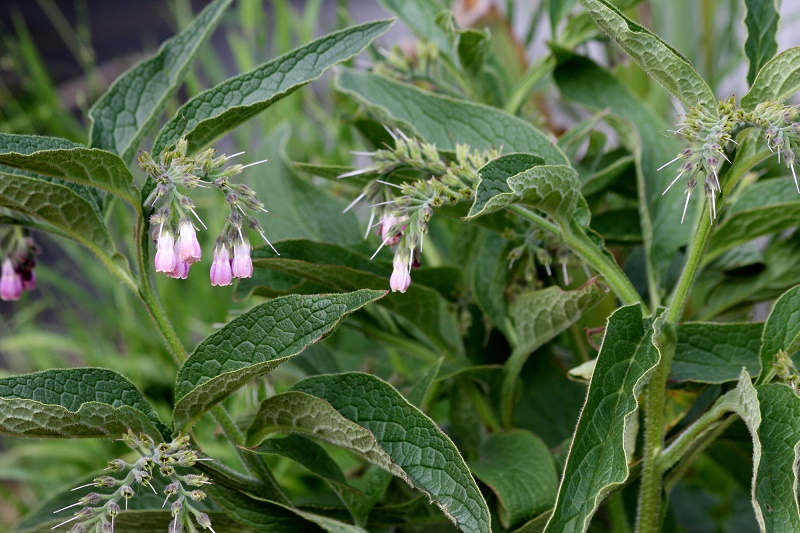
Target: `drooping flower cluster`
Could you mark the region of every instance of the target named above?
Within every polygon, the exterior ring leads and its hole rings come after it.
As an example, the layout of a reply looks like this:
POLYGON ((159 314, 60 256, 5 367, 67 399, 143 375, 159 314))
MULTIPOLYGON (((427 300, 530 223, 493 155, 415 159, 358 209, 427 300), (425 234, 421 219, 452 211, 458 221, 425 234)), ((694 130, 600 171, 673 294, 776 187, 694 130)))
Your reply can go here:
POLYGON ((181 436, 169 443, 156 444, 152 438, 146 435, 135 436, 130 430, 123 438, 124 442, 142 456, 131 465, 122 459, 115 459, 109 462, 106 470, 113 472, 128 472, 122 479, 111 476, 102 476, 94 479, 92 483, 73 489, 77 490, 92 486, 102 489, 117 488, 109 494, 94 492, 85 495, 75 504, 59 509, 56 513, 78 506, 83 506, 69 519, 52 528, 78 521, 70 528, 69 533, 113 533, 115 519, 122 511, 122 501, 127 511, 128 500, 134 497, 141 488, 157 492, 153 485, 154 475, 159 475, 164 484, 163 493, 166 497, 163 506, 173 499, 170 509, 172 518, 168 528, 168 533, 178 533, 184 531, 198 531, 194 524, 214 532, 208 515, 195 508, 195 503, 206 499, 206 493, 198 488, 211 483, 205 475, 185 472, 201 460, 196 452, 188 447, 189 437, 181 436))
POLYGON ((378 150, 367 155, 373 156, 373 164, 369 167, 340 175, 341 178, 363 175, 376 178, 367 183, 362 192, 344 211, 348 210, 362 199, 366 199, 370 206, 371 212, 367 233, 377 217, 376 229, 382 243, 372 258, 385 246, 394 246, 393 272, 390 278, 390 288, 394 291, 405 292, 411 284, 411 269, 419 266, 423 242, 435 208, 465 201, 473 200, 478 179, 477 169, 500 155, 498 150, 472 151, 466 145, 457 145, 454 161, 446 161, 434 145, 410 138, 400 131, 387 129, 394 140, 394 149, 378 150))
POLYGON ((660 170, 674 162, 681 162, 678 174, 662 194, 666 193, 681 177, 687 177, 685 192, 686 200, 681 221, 684 220, 691 193, 701 179, 706 197, 710 205, 709 214, 711 222, 716 218, 716 195, 722 192, 719 176, 723 161, 730 162, 737 145, 735 137, 746 128, 758 128, 762 130, 769 148, 792 172, 798 193, 800 192, 794 165, 799 161, 798 152, 800 145, 800 123, 795 122, 799 114, 796 106, 788 106, 778 102, 762 102, 751 111, 736 107, 735 98, 718 101, 716 109, 710 110, 701 105, 690 109, 676 132, 693 144, 680 152, 677 157, 662 166, 660 170))
POLYGON ((213 186, 224 194, 231 211, 225 222, 216 242, 210 277, 212 285, 229 285, 233 278, 244 278, 252 276, 252 262, 250 256, 250 243, 245 226, 260 235, 274 250, 257 219, 247 212, 267 212, 263 203, 256 198, 256 193, 246 185, 229 182, 230 178, 240 173, 248 166, 236 165, 222 168, 233 156, 217 156, 212 148, 193 156, 187 155, 187 141, 181 138, 173 150, 165 150, 157 164, 146 151, 139 154, 139 166, 155 181, 155 186, 145 202, 145 206, 154 208, 154 212, 150 219, 153 239, 156 243, 155 268, 170 277, 184 279, 188 276, 191 265, 201 260, 202 252, 196 233, 196 228, 192 216, 206 230, 205 225, 195 211, 195 204, 188 195, 194 188, 209 188, 213 186))
POLYGON ((23 291, 36 289, 35 256, 39 254, 40 250, 26 230, 18 226, 12 226, 0 231, 0 257, 2 257, 2 264, 0 268, 0 300, 7 301, 14 301, 19 300, 23 291))

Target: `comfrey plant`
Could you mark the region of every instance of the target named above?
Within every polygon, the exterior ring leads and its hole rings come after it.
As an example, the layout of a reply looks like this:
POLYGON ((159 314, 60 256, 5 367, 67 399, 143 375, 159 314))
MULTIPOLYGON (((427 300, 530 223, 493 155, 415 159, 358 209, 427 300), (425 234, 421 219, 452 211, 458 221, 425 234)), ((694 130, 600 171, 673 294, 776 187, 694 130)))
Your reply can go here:
POLYGON ((45 499, 17 526, 18 530, 106 531, 451 531, 480 532, 695 531, 699 515, 717 531, 799 531, 797 455, 800 451, 800 273, 799 114, 787 100, 800 89, 800 47, 775 55, 778 12, 773 4, 746 2, 748 93, 720 100, 686 58, 636 21, 636 2, 545 2, 555 34, 545 55, 525 58, 526 39, 512 33, 514 14, 492 10, 458 15, 491 26, 460 28, 453 14, 433 0, 380 1, 421 39, 413 48, 374 43, 392 21, 363 23, 324 36, 189 98, 145 145, 198 50, 231 2, 215 0, 157 54, 123 75, 91 109, 89 147, 52 137, 0 135, 1 296, 25 304, 36 257, 44 284, 49 257, 30 239, 42 230, 79 241, 144 307, 177 370, 157 369, 174 384, 170 395, 137 374, 135 384, 114 370, 88 367, 52 369, 0 378, 0 433, 11 437, 120 439, 136 451, 45 499), (258 158, 270 160, 246 187, 238 178, 246 167, 210 147, 217 139, 370 45, 378 64, 364 71, 340 66, 331 81, 337 104, 272 109, 258 158), (656 94, 625 60, 607 69, 579 53, 590 40, 619 58, 618 45, 684 107, 674 135, 669 135, 671 107, 643 100, 628 85, 656 94), (235 316, 218 326, 200 319, 207 306, 235 316), (132 214, 133 244, 119 221, 132 214), (227 284, 240 307, 228 313, 227 284), (191 351, 183 339, 206 334, 191 351), (355 154, 360 168, 341 165, 355 154))

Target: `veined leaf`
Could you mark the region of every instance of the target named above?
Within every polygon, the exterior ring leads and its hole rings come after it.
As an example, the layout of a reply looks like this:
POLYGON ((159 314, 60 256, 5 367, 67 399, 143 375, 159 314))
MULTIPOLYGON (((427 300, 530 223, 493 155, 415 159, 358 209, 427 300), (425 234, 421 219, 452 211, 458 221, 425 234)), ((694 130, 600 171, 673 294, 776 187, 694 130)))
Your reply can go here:
POLYGON ((297 383, 292 390, 308 393, 328 401, 341 415, 371 432, 379 444, 405 473, 413 486, 427 494, 463 532, 491 532, 491 524, 488 507, 455 446, 433 421, 409 403, 389 384, 372 375, 356 373, 310 377, 297 383))
POLYGON ((626 427, 637 408, 637 395, 661 357, 652 341, 653 327, 644 321, 640 304, 619 308, 610 317, 586 399, 570 449, 554 510, 545 530, 549 532, 585 531, 591 518, 604 496, 611 488, 624 482, 628 475, 628 466, 624 442, 626 427))
POLYGON ((133 177, 124 162, 115 154, 102 150, 77 146, 69 148, 58 148, 62 140, 44 137, 26 136, 0 133, 0 145, 5 148, 0 155, 0 164, 26 171, 100 189, 118 196, 139 210, 139 192, 133 184, 133 177))
POLYGON ((531 154, 517 153, 503 156, 488 163, 478 170, 480 180, 476 193, 476 197, 467 219, 495 212, 510 205, 518 203, 536 208, 553 217, 563 228, 567 228, 581 196, 577 174, 571 167, 563 165, 543 165, 543 159, 531 154))
POLYGON ((761 371, 761 362, 759 358, 762 332, 765 327, 760 323, 685 323, 677 327, 678 339, 670 379, 676 381, 692 381, 704 383, 720 383, 737 380, 744 366, 752 377, 757 377, 761 371))
POLYGON ((230 322, 223 328, 206 338, 196 349, 180 369, 176 378, 175 393, 174 423, 178 431, 184 431, 207 410, 246 383, 268 372, 303 351, 306 347, 332 332, 345 316, 383 296, 385 291, 360 290, 355 292, 344 294, 305 296, 288 296, 275 299, 255 307, 230 322))
POLYGON ((779 351, 783 351, 790 356, 800 348, 800 285, 784 293, 776 302, 764 326, 760 356, 762 374, 766 374, 771 368, 775 357, 779 351))
POLYGON ((135 285, 125 257, 116 252, 114 244, 94 206, 73 190, 63 185, 25 176, 0 172, 0 206, 25 217, 36 220, 54 228, 56 232, 80 242, 96 255, 109 269, 130 280, 130 286, 135 285))
POLYGON ((728 250, 760 236, 772 234, 796 226, 800 213, 800 199, 790 195, 794 188, 793 178, 777 178, 751 184, 726 210, 725 218, 715 231, 709 244, 706 261, 717 257, 728 250))
POLYGON ((650 31, 629 19, 616 8, 605 0, 578 0, 601 28, 629 54, 634 61, 688 108, 703 105, 710 113, 716 113, 717 100, 710 88, 685 57, 650 31))
POLYGON ((771 59, 760 69, 748 92, 740 101, 741 106, 747 110, 754 110, 759 103, 767 101, 777 101, 782 102, 800 90, 800 47, 794 47, 785 51, 771 59))
POLYGON ((45 371, 0 379, 0 434, 20 437, 45 438, 119 438, 129 430, 149 435, 158 441, 168 438, 170 432, 158 418, 154 410, 131 382, 113 371, 99 368, 77 368, 45 371))
POLYGON ((376 38, 387 30, 393 21, 383 20, 353 26, 325 36, 262 65, 251 71, 227 80, 216 86, 199 94, 180 108, 173 119, 169 121, 159 133, 152 150, 156 155, 186 135, 191 150, 199 149, 261 112, 275 102, 321 76, 329 68, 358 54, 376 38))
POLYGON ((495 108, 439 95, 377 75, 343 69, 336 77, 336 87, 377 113, 379 118, 417 135, 441 149, 454 151, 456 144, 467 144, 473 149, 482 150, 502 147, 505 152, 529 152, 541 157, 546 164, 559 165, 567 164, 568 160, 552 139, 525 121, 495 108))
POLYGON ((781 384, 770 384, 757 387, 758 401, 761 418, 757 433, 757 439, 761 447, 760 462, 754 458, 756 472, 754 482, 754 504, 757 516, 761 514, 762 531, 800 531, 800 507, 798 503, 798 455, 800 451, 800 397, 790 388, 781 384))
POLYGON ((744 0, 746 10, 745 23, 748 35, 744 45, 744 50, 749 62, 747 77, 747 83, 752 84, 763 65, 774 56, 778 48, 776 37, 780 16, 778 3, 774 0, 744 0))
POLYGON ((90 146, 117 153, 126 164, 131 161, 143 138, 153 126, 172 95, 177 91, 198 51, 216 27, 232 0, 215 0, 193 19, 190 25, 181 32, 168 40, 160 47, 157 54, 135 65, 116 80, 109 90, 98 99, 89 111, 90 124, 90 146))
POLYGON ((507 432, 492 434, 481 446, 479 461, 470 465, 473 474, 492 489, 499 501, 499 517, 505 528, 512 527, 550 508, 555 501, 558 479, 555 463, 549 449, 541 439, 532 433, 522 430, 516 430, 507 432))

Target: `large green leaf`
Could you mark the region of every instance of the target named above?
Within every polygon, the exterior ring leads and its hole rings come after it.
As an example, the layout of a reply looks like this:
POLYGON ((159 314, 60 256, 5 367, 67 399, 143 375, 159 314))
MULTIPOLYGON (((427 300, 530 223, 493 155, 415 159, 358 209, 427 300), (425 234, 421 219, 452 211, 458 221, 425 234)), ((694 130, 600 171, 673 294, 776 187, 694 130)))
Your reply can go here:
POLYGON ((0 154, 0 164, 33 173, 52 177, 86 186, 94 187, 119 196, 133 206, 137 211, 140 207, 139 200, 140 195, 133 183, 133 177, 124 162, 113 153, 98 149, 78 146, 68 148, 59 147, 61 139, 0 133, 0 144, 3 148, 0 154))
MULTIPOLYGON (((237 291, 241 297, 253 292, 258 294, 261 287, 268 286, 270 281, 275 281, 274 276, 269 276, 274 272, 288 275, 297 282, 304 280, 312 281, 315 285, 338 291, 352 291, 360 288, 387 289, 391 270, 388 264, 376 261, 341 246, 299 239, 277 243, 282 255, 276 256, 269 248, 263 247, 253 250, 254 275, 252 279, 240 282, 237 291)), ((432 289, 414 281, 405 293, 392 293, 380 300, 379 305, 410 321, 437 347, 445 353, 462 353, 463 349, 455 315, 442 296, 432 289)))
POLYGON ((487 317, 501 330, 510 341, 515 343, 516 334, 511 321, 508 315, 506 298, 504 292, 507 286, 509 274, 509 262, 506 249, 507 241, 497 234, 488 231, 482 233, 474 256, 470 261, 471 274, 470 279, 472 292, 476 303, 487 317))
POLYGON ((345 294, 282 297, 254 307, 205 339, 194 351, 180 369, 176 378, 175 393, 176 402, 173 418, 177 430, 184 431, 207 410, 246 383, 266 373, 300 353, 309 345, 330 334, 346 315, 385 295, 382 291, 360 290, 345 294))
POLYGON ((168 437, 169 431, 158 418, 155 412, 135 386, 127 379, 111 370, 96 368, 77 368, 73 369, 50 370, 0 379, 0 434, 20 437, 45 438, 119 438, 129 430, 146 433, 158 441, 168 437))
POLYGON ((275 433, 289 433, 303 436, 345 448, 367 461, 394 475, 408 481, 403 471, 382 448, 371 432, 357 423, 346 418, 325 400, 304 392, 290 391, 267 398, 262 402, 256 415, 247 431, 247 442, 251 446, 261 443, 263 439, 275 433))
POLYGON ((726 208, 725 218, 715 231, 709 244, 706 261, 717 257, 728 250, 760 236, 772 234, 796 226, 800 213, 800 199, 788 194, 794 189, 793 178, 779 178, 755 183, 742 192, 730 206, 726 208))
POLYGON ((294 386, 294 390, 314 395, 327 401, 344 417, 371 431, 377 441, 397 465, 403 469, 412 485, 427 494, 463 532, 483 532, 492 531, 488 508, 464 461, 453 443, 436 425, 433 421, 409 403, 389 384, 372 375, 356 373, 308 377, 294 386))
POLYGON ((677 251, 688 242, 690 224, 680 225, 683 203, 672 195, 661 195, 676 175, 664 169, 659 173, 658 168, 675 157, 680 148, 675 139, 664 134, 668 125, 633 94, 618 79, 588 59, 561 51, 558 55, 558 65, 554 72, 554 78, 562 94, 595 112, 600 109, 608 108, 615 116, 624 119, 611 122, 619 134, 622 141, 636 157, 641 228, 649 261, 654 271, 654 281, 661 282, 677 251))
POLYGON ((625 433, 629 419, 637 409, 637 395, 661 357, 652 341, 653 327, 644 321, 640 304, 623 307, 614 312, 609 319, 600 353, 598 357, 584 407, 571 445, 553 514, 548 523, 546 532, 586 531, 591 517, 608 491, 625 481, 629 473, 625 448, 625 433))
POLYGON ((778 2, 774 0, 744 0, 746 10, 745 25, 747 29, 748 35, 744 45, 744 50, 749 62, 747 77, 747 83, 752 84, 763 65, 773 57, 779 47, 776 38, 780 16, 778 2))
POLYGON ((740 101, 741 106, 748 110, 753 110, 759 103, 769 101, 777 101, 782 102, 800 90, 800 47, 794 47, 785 51, 768 61, 761 69, 755 79, 749 91, 740 101))
POLYGON ((494 212, 517 203, 530 206, 543 211, 554 218, 565 229, 569 227, 569 223, 575 212, 579 199, 581 199, 579 182, 575 170, 565 165, 543 165, 543 159, 532 154, 516 153, 503 156, 486 164, 478 171, 480 178, 475 200, 467 218, 472 218, 494 212))
POLYGON ((627 52, 635 62, 688 108, 702 105, 711 113, 716 113, 717 100, 710 88, 685 57, 650 31, 627 18, 615 7, 604 0, 578 0, 599 26, 627 52))
POLYGON ((540 156, 548 164, 559 165, 568 164, 567 159, 552 139, 525 121, 495 108, 431 93, 378 75, 344 69, 337 74, 336 85, 339 90, 351 95, 378 114, 380 119, 394 124, 409 132, 413 132, 441 149, 453 151, 457 144, 467 144, 473 149, 503 148, 505 152, 529 152, 540 156))
POLYGON ((0 172, 0 207, 5 208, 26 218, 33 219, 53 228, 58 234, 69 237, 81 243, 91 251, 111 270, 134 283, 126 259, 115 251, 115 246, 94 206, 83 197, 70 188, 59 184, 25 176, 0 172))
POLYGON ((383 20, 357 25, 329 34, 260 66, 251 71, 227 80, 189 100, 164 127, 157 136, 152 152, 159 153, 185 136, 189 142, 190 149, 201 148, 264 110, 273 103, 321 76, 329 68, 358 54, 375 39, 388 29, 392 21, 383 20))
POLYGON ((91 146, 116 153, 126 162, 130 162, 144 137, 153 126, 172 96, 180 86, 189 68, 200 48, 207 40, 218 24, 232 0, 215 0, 193 19, 190 25, 180 33, 163 43, 157 54, 135 65, 116 80, 109 90, 98 99, 89 111, 91 125, 89 134, 91 146))
POLYGON ((738 380, 743 366, 753 378, 758 376, 761 370, 759 355, 763 325, 759 323, 684 323, 677 328, 678 339, 670 379, 676 381, 693 381, 705 383, 720 383, 738 380))
POLYGON ((779 384, 768 384, 757 388, 761 420, 757 433, 757 439, 762 447, 760 461, 755 461, 756 472, 754 482, 754 492, 756 512, 763 520, 763 531, 800 531, 800 506, 798 506, 798 462, 800 450, 800 397, 789 387, 779 384))
POLYGON ((765 324, 763 332, 763 340, 760 352, 760 359, 762 367, 762 374, 768 374, 779 350, 790 356, 800 348, 800 285, 787 291, 777 300, 765 324))
POLYGON ((479 460, 469 466, 476 477, 491 488, 499 500, 499 517, 505 528, 511 527, 537 515, 551 507, 555 500, 558 481, 558 475, 555 463, 549 449, 541 439, 532 433, 522 430, 515 430, 496 434, 490 436, 481 447, 479 460))

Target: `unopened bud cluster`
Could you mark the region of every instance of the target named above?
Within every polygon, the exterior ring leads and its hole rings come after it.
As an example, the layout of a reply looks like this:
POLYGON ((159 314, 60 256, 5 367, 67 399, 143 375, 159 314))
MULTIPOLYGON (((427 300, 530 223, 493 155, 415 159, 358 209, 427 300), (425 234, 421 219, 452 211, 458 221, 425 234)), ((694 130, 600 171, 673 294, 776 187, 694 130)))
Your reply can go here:
POLYGON ((800 373, 796 367, 791 357, 784 351, 780 350, 775 357, 772 365, 774 369, 777 378, 791 387, 796 394, 800 395, 800 373))
POLYGON ((665 191, 664 195, 682 176, 687 178, 685 190, 686 200, 681 221, 684 220, 692 190, 702 182, 704 193, 710 205, 709 214, 712 223, 716 216, 716 195, 722 192, 719 174, 724 161, 730 162, 737 146, 735 137, 746 128, 757 128, 761 130, 769 148, 792 171, 798 194, 800 190, 794 166, 798 161, 798 150, 800 146, 800 122, 796 122, 798 115, 798 108, 777 102, 762 102, 752 112, 736 107, 735 98, 718 101, 716 109, 710 110, 701 105, 690 109, 676 132, 693 144, 680 152, 676 158, 666 164, 662 168, 674 162, 681 162, 678 174, 665 191))
POLYGON ((340 178, 358 175, 374 176, 356 199, 346 210, 365 198, 372 209, 367 233, 377 217, 376 230, 382 241, 378 250, 387 245, 395 247, 393 270, 390 280, 390 286, 393 291, 405 292, 411 283, 410 268, 419 266, 422 247, 435 208, 473 200, 478 179, 478 169, 500 155, 498 150, 472 151, 466 145, 457 145, 454 162, 445 160, 434 145, 410 138, 398 130, 388 130, 395 142, 395 149, 379 150, 370 154, 373 158, 373 163, 370 167, 342 174, 340 178), (397 174, 407 174, 418 176, 398 183, 387 181, 397 174))
POLYGON ((35 258, 40 252, 39 248, 30 236, 28 231, 18 226, 0 226, 0 256, 2 263, 0 274, 0 300, 7 301, 14 301, 19 300, 24 290, 32 290, 36 288, 35 258))
POLYGON ((412 49, 404 49, 396 45, 388 50, 380 50, 384 58, 375 65, 374 70, 377 73, 394 77, 410 82, 419 81, 430 81, 439 69, 439 63, 440 55, 438 46, 434 43, 422 40, 418 40, 412 49))
POLYGON ((165 484, 164 493, 166 497, 163 506, 173 499, 170 507, 172 519, 168 531, 174 533, 181 531, 198 532, 195 522, 202 528, 214 532, 208 515, 194 508, 193 503, 204 500, 207 494, 199 488, 211 482, 203 474, 183 473, 199 460, 198 453, 188 447, 189 437, 181 436, 169 443, 157 443, 147 435, 136 436, 130 431, 122 438, 125 443, 140 454, 141 458, 131 465, 122 459, 115 459, 109 462, 106 470, 113 472, 127 472, 122 479, 109 475, 95 478, 92 483, 72 490, 76 490, 90 486, 105 489, 115 489, 110 493, 92 492, 80 498, 78 502, 55 512, 57 513, 73 507, 82 506, 71 518, 57 525, 53 529, 74 521, 69 533, 113 533, 115 519, 120 513, 124 501, 124 509, 128 510, 128 501, 141 490, 147 489, 157 493, 152 483, 154 476, 159 476, 165 484))
POLYGON ((267 211, 252 189, 245 185, 231 182, 231 178, 241 173, 246 166, 239 165, 225 166, 231 158, 224 155, 217 156, 213 148, 191 156, 187 155, 187 142, 182 138, 174 148, 163 151, 157 164, 147 152, 139 152, 139 165, 155 182, 155 187, 145 202, 145 207, 152 207, 154 211, 150 219, 152 236, 156 244, 155 269, 171 277, 183 279, 187 277, 192 264, 201 260, 202 252, 196 234, 195 219, 203 228, 208 229, 195 211, 195 205, 190 196, 194 188, 215 188, 223 193, 230 209, 230 214, 223 225, 216 242, 210 276, 212 285, 229 285, 233 278, 246 278, 252 276, 251 248, 247 228, 258 234, 270 245, 259 222, 251 213, 267 211))

